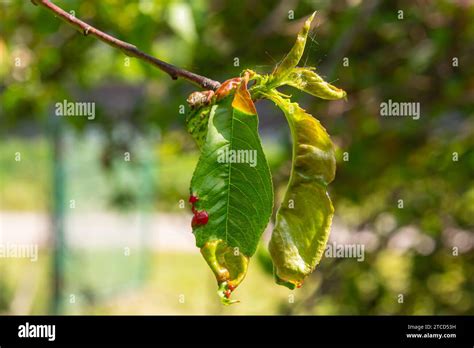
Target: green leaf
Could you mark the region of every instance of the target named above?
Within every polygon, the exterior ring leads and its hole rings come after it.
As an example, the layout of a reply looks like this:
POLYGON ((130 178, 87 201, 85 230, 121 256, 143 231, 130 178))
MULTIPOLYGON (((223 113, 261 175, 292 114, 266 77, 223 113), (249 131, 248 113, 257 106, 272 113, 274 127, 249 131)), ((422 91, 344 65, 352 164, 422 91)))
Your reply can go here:
POLYGON ((303 26, 298 34, 297 39, 294 45, 290 51, 285 57, 275 68, 272 74, 271 82, 276 84, 280 81, 284 80, 292 71, 296 67, 300 60, 303 54, 306 43, 307 37, 310 29, 311 23, 316 13, 315 11, 305 22, 303 26))
POLYGON ((211 105, 208 113, 194 112, 194 117, 198 117, 197 121, 188 120, 188 124, 194 124, 192 135, 199 140, 205 132, 205 140, 201 145, 201 155, 193 176, 190 189, 193 200, 193 209, 195 216, 193 230, 197 245, 216 276, 218 282, 221 286, 219 291, 220 295, 229 290, 233 290, 242 280, 245 274, 249 256, 253 255, 257 247, 260 237, 269 221, 273 206, 273 193, 271 176, 258 133, 258 117, 244 81, 236 92, 211 105), (207 120, 207 132, 200 125, 207 120), (206 223, 204 216, 209 216, 206 223))
POLYGON ((277 283, 292 288, 301 286, 304 278, 312 272, 322 257, 328 238, 334 210, 326 189, 328 184, 334 179, 336 164, 333 145, 326 131, 318 121, 304 111, 297 103, 293 103, 283 97, 276 92, 271 92, 266 96, 276 103, 283 111, 290 127, 293 144, 293 161, 291 174, 287 190, 283 201, 277 213, 275 225, 269 246, 269 250, 273 261, 277 283))
POLYGON ((241 252, 248 256, 254 254, 260 236, 268 222, 272 207, 272 188, 270 172, 260 142, 258 134, 258 120, 256 115, 250 115, 233 108, 231 104, 232 98, 226 98, 223 102, 213 106, 209 116, 207 137, 191 183, 191 193, 199 199, 195 208, 207 210, 209 217, 209 223, 194 229, 198 246, 202 247, 205 242, 214 239, 221 239, 227 242, 230 246, 239 248, 241 252), (256 156, 254 163, 219 163, 228 153, 231 160, 233 155, 243 150, 251 157, 256 156))

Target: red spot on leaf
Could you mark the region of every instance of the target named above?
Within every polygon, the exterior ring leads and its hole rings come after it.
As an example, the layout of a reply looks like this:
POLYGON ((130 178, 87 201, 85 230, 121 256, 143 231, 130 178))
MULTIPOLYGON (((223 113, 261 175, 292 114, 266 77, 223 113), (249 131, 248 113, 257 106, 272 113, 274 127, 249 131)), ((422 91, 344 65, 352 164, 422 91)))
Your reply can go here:
POLYGON ((207 224, 209 218, 208 213, 204 210, 199 211, 197 210, 195 205, 199 200, 199 198, 193 194, 189 197, 189 201, 192 205, 192 211, 194 215, 191 223, 192 227, 201 226, 207 224))
POLYGON ((209 217, 207 212, 203 210, 204 211, 194 211, 194 215, 192 221, 192 227, 206 225, 208 222, 209 217))
POLYGON ((193 213, 196 214, 195 203, 198 202, 199 198, 197 196, 193 195, 191 195, 189 199, 189 201, 192 205, 192 209, 191 207, 193 213))

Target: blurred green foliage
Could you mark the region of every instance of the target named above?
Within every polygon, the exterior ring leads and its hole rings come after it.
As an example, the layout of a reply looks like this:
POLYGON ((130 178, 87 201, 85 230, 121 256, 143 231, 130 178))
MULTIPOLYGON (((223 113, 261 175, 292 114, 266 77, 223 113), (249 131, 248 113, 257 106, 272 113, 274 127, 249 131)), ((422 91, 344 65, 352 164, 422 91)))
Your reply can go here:
MULTIPOLYGON (((322 76, 348 92, 348 101, 326 102, 290 90, 305 108, 320 119, 338 146, 338 166, 336 179, 330 186, 338 223, 346 226, 351 239, 367 245, 365 260, 324 258, 318 270, 296 294, 294 303, 278 297, 279 313, 354 314, 474 314, 474 6, 468 1, 386 1, 330 0, 242 1, 56 0, 63 8, 102 30, 134 44, 144 51, 198 73, 222 81, 238 74, 245 68, 268 73, 291 46, 303 18, 318 9, 315 28, 304 59, 308 66, 316 66, 322 76), (418 121, 408 117, 380 117, 379 104, 388 100, 420 102, 422 115, 418 121), (294 11, 294 19, 289 19, 289 11, 294 11)), ((135 59, 131 59, 91 37, 85 37, 44 10, 26 1, 13 0, 0 3, 0 93, 2 209, 47 209, 50 186, 48 140, 55 103, 64 99, 96 102, 96 119, 63 118, 80 137, 89 132, 100 132, 102 141, 95 160, 103 170, 117 172, 113 161, 142 139, 147 139, 156 157, 156 208, 170 210, 177 209, 177 201, 187 197, 188 182, 197 158, 192 142, 183 132, 184 115, 179 111, 193 87, 182 81, 173 82, 167 75, 135 59), (21 168, 9 164, 17 150, 35 158, 35 169, 24 163, 21 168)), ((287 127, 281 114, 267 102, 257 104, 261 118, 261 129, 269 156, 277 195, 282 192, 288 178, 290 147, 287 127)), ((259 256, 265 269, 271 269, 264 254, 259 256)), ((112 175, 109 184, 113 186, 118 175, 112 175)))

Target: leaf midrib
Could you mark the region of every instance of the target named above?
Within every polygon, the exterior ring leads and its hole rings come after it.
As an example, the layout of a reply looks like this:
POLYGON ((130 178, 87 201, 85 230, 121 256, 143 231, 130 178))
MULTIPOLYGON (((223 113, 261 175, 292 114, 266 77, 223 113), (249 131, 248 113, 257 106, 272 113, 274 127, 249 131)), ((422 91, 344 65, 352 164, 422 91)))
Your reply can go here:
MULTIPOLYGON (((225 241, 227 244, 228 240, 228 231, 229 217, 230 195, 231 176, 232 174, 232 163, 229 163, 228 179, 227 186, 227 195, 226 214, 226 218, 225 237, 225 241)), ((235 110, 233 109, 232 108, 231 127, 230 137, 229 144, 229 149, 232 150, 233 142, 234 122, 235 110)))

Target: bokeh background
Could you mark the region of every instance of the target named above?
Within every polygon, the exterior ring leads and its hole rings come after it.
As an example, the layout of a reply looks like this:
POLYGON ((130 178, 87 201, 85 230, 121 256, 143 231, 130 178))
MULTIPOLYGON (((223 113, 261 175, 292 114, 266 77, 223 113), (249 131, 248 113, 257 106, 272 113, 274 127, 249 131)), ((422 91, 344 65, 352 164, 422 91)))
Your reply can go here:
MULTIPOLYGON (((348 92, 347 101, 323 101, 291 89, 286 91, 324 124, 337 147, 338 164, 336 179, 329 187, 336 211, 330 242, 365 245, 365 259, 326 257, 301 289, 292 291, 274 284, 265 240, 251 264, 247 279, 233 295, 242 302, 226 308, 217 300, 215 280, 195 247, 190 225, 191 215, 187 202, 188 185, 199 154, 185 130, 181 105, 195 88, 183 80, 173 81, 165 74, 90 37, 83 36, 44 9, 23 0, 0 1, 0 243, 7 245, 38 245, 39 255, 36 263, 24 258, 0 258, 0 313, 5 314, 403 314, 474 314, 474 3, 468 0, 432 1, 285 0, 281 1, 161 0, 54 1, 89 23, 166 61, 221 81, 238 75, 245 68, 268 73, 291 47, 302 22, 314 9, 318 11, 302 64, 316 66, 323 77, 348 92), (62 100, 95 102, 96 118, 54 116, 54 105, 62 100), (421 103, 421 117, 380 117, 380 103, 388 100, 421 103)), ((291 145, 283 115, 270 102, 258 102, 261 132, 279 200, 289 177, 291 145)))

